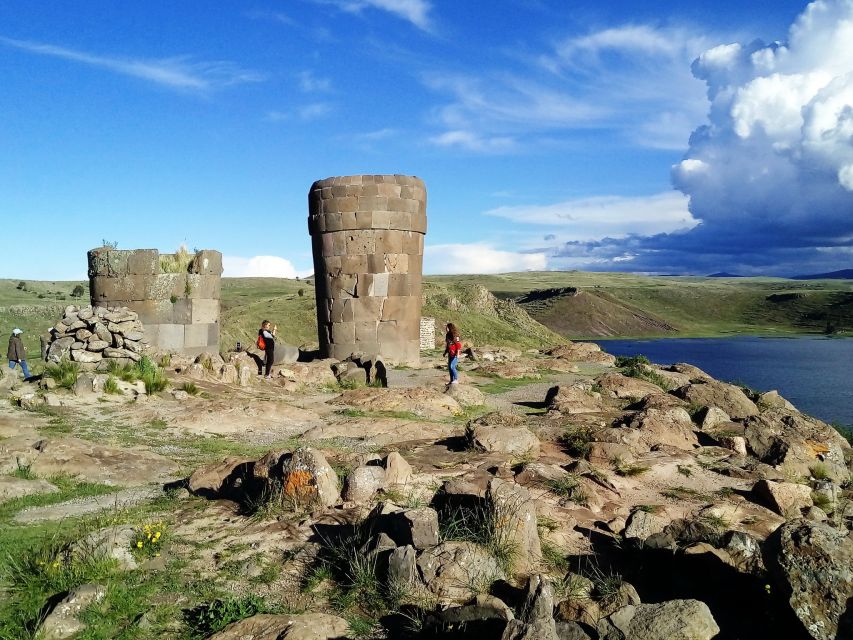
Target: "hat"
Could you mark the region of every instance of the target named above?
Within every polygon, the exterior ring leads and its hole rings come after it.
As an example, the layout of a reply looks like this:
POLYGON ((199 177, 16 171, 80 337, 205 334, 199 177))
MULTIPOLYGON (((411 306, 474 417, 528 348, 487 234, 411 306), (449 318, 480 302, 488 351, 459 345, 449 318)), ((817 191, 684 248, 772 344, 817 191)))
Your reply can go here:
POLYGON ((12 332, 13 336, 14 335, 22 334, 23 332, 22 330, 18 328, 14 328, 12 332))

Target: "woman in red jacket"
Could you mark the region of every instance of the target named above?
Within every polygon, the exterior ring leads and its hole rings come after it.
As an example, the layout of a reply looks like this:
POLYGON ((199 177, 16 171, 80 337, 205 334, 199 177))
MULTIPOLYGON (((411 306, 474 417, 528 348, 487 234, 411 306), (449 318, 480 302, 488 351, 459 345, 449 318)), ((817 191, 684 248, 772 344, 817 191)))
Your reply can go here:
POLYGON ((445 345, 446 343, 445 354, 448 358, 448 367, 450 378, 450 384, 458 384, 458 373, 457 368, 459 355, 462 349, 462 344, 457 327, 452 323, 447 323, 446 328, 445 345))

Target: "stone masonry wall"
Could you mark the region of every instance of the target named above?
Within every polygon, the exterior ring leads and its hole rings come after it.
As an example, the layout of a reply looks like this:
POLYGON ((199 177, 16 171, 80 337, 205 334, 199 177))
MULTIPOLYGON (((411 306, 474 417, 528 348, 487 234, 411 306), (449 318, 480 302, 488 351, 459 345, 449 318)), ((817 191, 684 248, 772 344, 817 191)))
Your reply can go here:
POLYGON ((420 320, 420 351, 431 350, 436 348, 436 342, 435 338, 436 334, 436 325, 435 318, 429 317, 422 317, 420 320))
POLYGON ((330 178, 315 182, 309 192, 309 231, 312 237, 319 344, 324 356, 345 359, 353 354, 384 358, 388 363, 415 364, 419 363, 423 246, 427 226, 425 185, 419 178, 399 175, 358 175, 330 178))
POLYGON ((222 256, 218 251, 202 250, 193 256, 185 273, 161 273, 159 252, 153 249, 121 250, 104 247, 88 251, 88 270, 92 305, 104 307, 127 307, 137 313, 145 328, 145 335, 151 347, 157 350, 197 355, 203 352, 218 351, 222 256))

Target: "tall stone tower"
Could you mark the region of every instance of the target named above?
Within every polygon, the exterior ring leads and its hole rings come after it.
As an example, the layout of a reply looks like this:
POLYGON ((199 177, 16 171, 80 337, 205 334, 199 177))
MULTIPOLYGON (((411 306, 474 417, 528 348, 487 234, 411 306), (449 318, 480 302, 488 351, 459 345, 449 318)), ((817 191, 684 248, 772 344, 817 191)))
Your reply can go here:
POLYGON ((312 237, 319 344, 324 356, 345 359, 355 353, 382 358, 389 363, 414 365, 419 362, 419 329, 422 301, 422 269, 424 238, 427 229, 425 184, 419 178, 399 175, 357 175, 331 178, 314 182, 309 193, 309 231, 312 237))

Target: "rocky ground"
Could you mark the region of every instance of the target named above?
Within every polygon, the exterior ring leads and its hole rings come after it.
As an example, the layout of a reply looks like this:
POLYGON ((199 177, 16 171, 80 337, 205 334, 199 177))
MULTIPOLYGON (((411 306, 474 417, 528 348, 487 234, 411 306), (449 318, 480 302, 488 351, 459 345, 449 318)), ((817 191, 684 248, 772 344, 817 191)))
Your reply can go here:
POLYGON ((718 381, 690 365, 658 366, 639 361, 617 363, 594 345, 574 343, 543 352, 480 349, 462 364, 462 384, 446 389, 442 359, 428 356, 418 369, 322 361, 282 364, 274 381, 256 379, 253 363, 244 357, 161 361, 171 385, 158 390, 126 370, 25 384, 4 373, 0 414, 0 638, 131 638, 302 639, 365 638, 626 639, 795 638, 827 640, 853 637, 853 503, 851 499, 851 447, 832 427, 800 413, 775 392, 761 394, 718 381))

